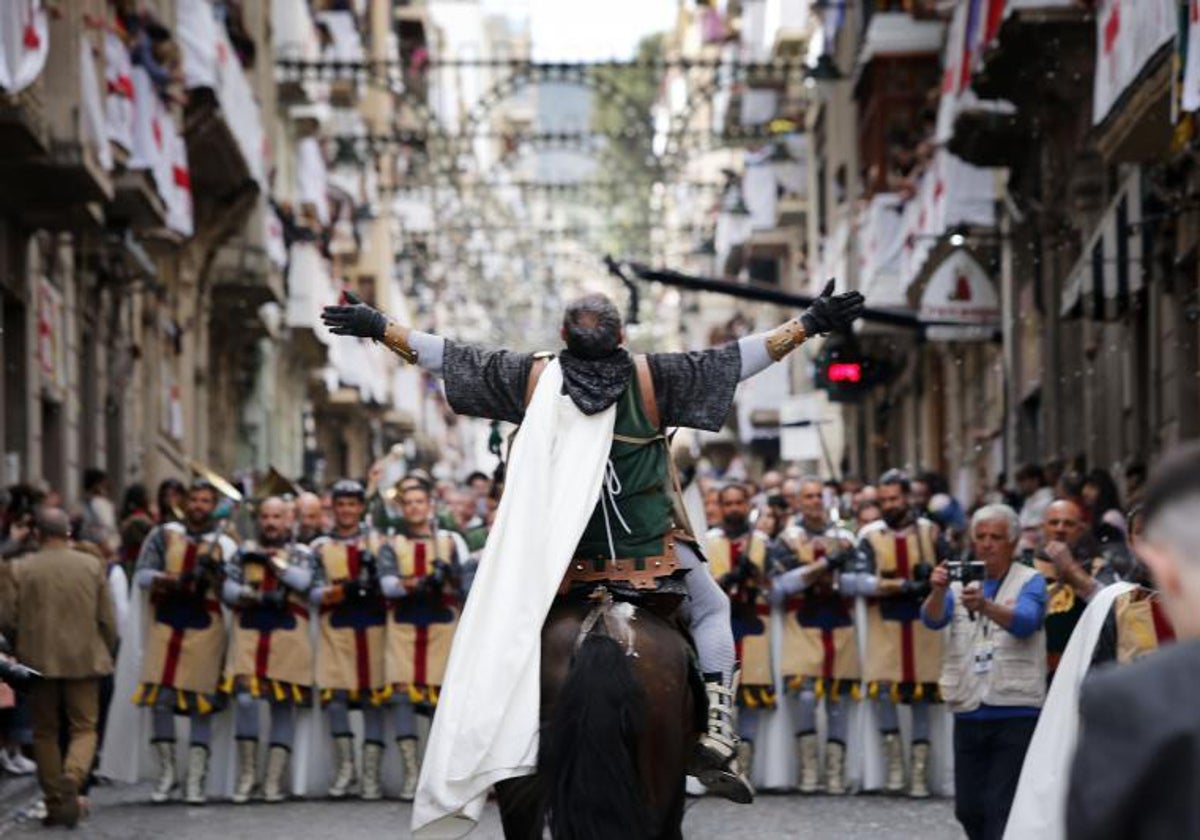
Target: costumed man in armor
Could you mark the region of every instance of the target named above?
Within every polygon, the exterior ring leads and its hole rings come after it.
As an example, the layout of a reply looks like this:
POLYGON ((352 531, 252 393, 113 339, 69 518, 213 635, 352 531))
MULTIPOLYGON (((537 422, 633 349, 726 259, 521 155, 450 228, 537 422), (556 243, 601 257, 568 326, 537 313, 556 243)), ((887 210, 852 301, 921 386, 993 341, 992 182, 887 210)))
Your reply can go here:
POLYGON ((210 752, 212 715, 218 704, 218 692, 225 653, 226 631, 220 600, 224 563, 236 554, 237 544, 219 528, 213 517, 220 495, 215 485, 206 479, 197 479, 190 487, 185 501, 185 520, 158 526, 146 539, 137 562, 135 580, 139 588, 149 593, 150 615, 143 638, 140 684, 133 701, 152 710, 152 743, 160 769, 151 795, 154 802, 166 802, 177 784, 175 757, 175 715, 187 715, 191 725, 184 801, 203 805, 210 752))
POLYGON ((825 750, 825 791, 837 795, 845 794, 845 753, 847 741, 847 696, 857 699, 861 674, 854 623, 854 603, 839 590, 838 575, 854 552, 854 536, 831 521, 824 505, 821 480, 808 476, 800 481, 798 523, 782 532, 781 541, 791 550, 772 565, 772 601, 784 605, 787 618, 783 631, 781 672, 788 695, 794 696, 793 714, 800 771, 799 791, 806 794, 820 790, 819 749, 816 727, 817 703, 824 698, 828 728, 825 750))
POLYGON ((387 611, 379 580, 377 547, 362 519, 366 509, 366 493, 359 481, 344 479, 332 485, 334 526, 331 533, 316 540, 310 548, 315 556, 313 585, 309 596, 320 612, 315 682, 327 714, 335 749, 335 778, 329 790, 330 798, 343 799, 358 782, 353 736, 349 720, 350 707, 361 708, 363 718, 362 776, 360 794, 363 800, 379 800, 382 796, 380 773, 384 748, 383 702, 385 693, 384 652, 387 611))
MULTIPOLYGON (((703 352, 634 355, 623 349, 624 333, 619 312, 604 295, 589 295, 568 304, 561 331, 566 347, 557 357, 478 348, 418 331, 388 320, 381 312, 360 303, 326 308, 323 317, 334 333, 379 340, 407 360, 443 377, 448 404, 458 413, 521 424, 529 407, 555 406, 555 415, 537 414, 536 419, 554 423, 555 435, 581 441, 567 424, 610 437, 602 478, 586 490, 592 507, 572 557, 552 558, 571 574, 654 574, 655 568, 685 568, 693 636, 706 682, 710 715, 707 731, 700 736, 690 771, 713 792, 748 803, 754 794, 738 763, 733 705, 735 656, 730 630, 729 603, 712 576, 697 569, 702 561, 692 543, 671 533, 684 523, 666 490, 670 455, 663 429, 671 425, 719 430, 729 413, 737 383, 783 358, 809 337, 846 327, 861 313, 862 297, 856 291, 832 297, 833 281, 805 313, 773 331, 703 352), (539 382, 552 383, 556 397, 540 400, 539 382), (569 397, 570 409, 556 398, 559 393, 569 397)), ((446 717, 444 705, 434 723, 413 817, 416 829, 456 814, 476 819, 488 784, 527 771, 529 751, 516 743, 536 739, 537 708, 496 721, 495 749, 458 741, 458 720, 446 717), (450 782, 450 756, 456 764, 498 769, 450 782)), ((482 695, 526 685, 525 674, 495 672, 482 695)), ((553 500, 514 502, 513 486, 521 483, 510 473, 496 526, 502 531, 510 503, 550 505, 553 500)), ((495 711, 471 706, 478 700, 468 689, 454 699, 459 714, 495 715, 495 711)), ((599 462, 571 465, 591 478, 599 462)), ((535 634, 525 634, 521 644, 541 645, 535 634)), ((538 602, 538 627, 550 604, 538 602)), ((453 684, 455 668, 453 656, 447 675, 453 684)), ((463 681, 483 679, 474 669, 463 681)), ((528 444, 534 448, 552 444, 554 440, 528 444)))
POLYGON ((311 492, 303 492, 296 499, 295 504, 297 523, 295 541, 309 546, 319 537, 323 535, 324 527, 324 513, 320 496, 311 492))
POLYGON ((776 702, 770 648, 770 606, 768 598, 767 557, 768 540, 765 534, 749 527, 750 500, 747 488, 739 484, 730 484, 719 491, 722 525, 706 533, 704 550, 711 573, 730 600, 731 625, 736 655, 740 668, 740 685, 735 679, 736 701, 740 709, 738 732, 739 765, 748 776, 751 771, 760 711, 774 708, 776 702))
POLYGON ((458 588, 460 562, 467 552, 459 534, 435 527, 431 493, 425 484, 411 481, 400 492, 400 504, 405 522, 405 533, 385 541, 380 548, 381 589, 388 602, 385 661, 385 678, 390 689, 396 739, 404 772, 399 797, 405 801, 413 800, 419 773, 415 711, 419 709, 432 711, 436 706, 457 621, 460 599, 458 588))
POLYGON ((289 540, 290 525, 286 503, 274 495, 260 502, 257 509, 258 537, 255 542, 246 542, 226 566, 223 598, 234 614, 224 688, 234 698, 238 770, 233 802, 247 803, 258 787, 259 728, 259 701, 267 701, 270 711, 270 744, 262 793, 266 802, 280 802, 286 798, 283 781, 295 736, 296 709, 312 702, 313 661, 308 594, 312 578, 312 556, 304 545, 289 540))
POLYGON ((841 575, 842 594, 867 597, 867 659, 863 667, 869 695, 874 700, 885 751, 887 792, 898 793, 905 789, 904 761, 896 703, 910 704, 912 714, 912 736, 908 795, 919 799, 929 796, 927 777, 930 745, 930 703, 937 701, 942 658, 941 634, 926 627, 920 620, 920 605, 930 590, 930 576, 943 554, 936 525, 913 510, 909 500, 910 484, 906 473, 891 469, 880 478, 877 494, 883 517, 860 531, 856 564, 841 575))

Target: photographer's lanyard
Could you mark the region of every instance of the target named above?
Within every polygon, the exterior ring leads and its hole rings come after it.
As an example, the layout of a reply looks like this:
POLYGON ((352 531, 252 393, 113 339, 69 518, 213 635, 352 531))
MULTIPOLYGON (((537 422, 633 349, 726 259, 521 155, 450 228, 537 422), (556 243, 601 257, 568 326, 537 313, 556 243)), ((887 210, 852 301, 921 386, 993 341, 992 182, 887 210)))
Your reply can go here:
MULTIPOLYGON (((991 638, 991 631, 994 621, 981 612, 978 630, 979 634, 975 643, 972 656, 974 673, 981 675, 989 674, 992 668, 994 652, 994 644, 991 638)), ((1011 564, 996 589, 997 598, 1005 585, 1012 568, 1011 564)))

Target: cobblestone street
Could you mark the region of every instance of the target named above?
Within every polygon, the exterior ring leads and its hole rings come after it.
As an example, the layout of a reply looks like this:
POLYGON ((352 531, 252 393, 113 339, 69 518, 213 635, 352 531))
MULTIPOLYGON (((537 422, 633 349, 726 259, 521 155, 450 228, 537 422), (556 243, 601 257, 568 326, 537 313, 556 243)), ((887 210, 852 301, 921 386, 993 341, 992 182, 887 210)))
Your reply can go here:
MULTIPOLYGON (((303 840, 307 838, 408 837, 410 806, 392 802, 380 803, 309 801, 280 806, 219 804, 198 808, 180 805, 156 806, 148 805, 148 791, 145 787, 109 786, 94 791, 92 816, 72 835, 82 838, 137 838, 170 837, 174 840, 197 838, 289 838, 303 840)), ((683 834, 691 840, 739 840, 743 838, 803 838, 807 840, 868 840, 885 837, 920 837, 924 840, 950 840, 963 836, 954 820, 951 801, 938 799, 920 802, 874 796, 834 798, 763 795, 749 808, 714 799, 689 799, 683 834)), ((478 829, 471 836, 471 840, 498 840, 502 837, 496 808, 490 804, 478 829)), ((47 837, 37 822, 18 820, 0 828, 0 837, 47 837)))

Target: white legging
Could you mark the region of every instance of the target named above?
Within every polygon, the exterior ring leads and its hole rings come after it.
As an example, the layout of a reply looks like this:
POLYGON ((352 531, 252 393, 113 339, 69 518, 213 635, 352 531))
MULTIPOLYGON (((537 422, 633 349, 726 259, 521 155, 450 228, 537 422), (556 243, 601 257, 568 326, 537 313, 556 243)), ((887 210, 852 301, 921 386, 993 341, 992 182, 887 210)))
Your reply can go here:
POLYGON ((732 630, 729 598, 714 579, 707 566, 689 545, 676 541, 676 548, 680 567, 689 571, 684 579, 690 601, 691 631, 696 646, 700 669, 705 674, 719 673, 723 682, 729 684, 736 658, 732 630))

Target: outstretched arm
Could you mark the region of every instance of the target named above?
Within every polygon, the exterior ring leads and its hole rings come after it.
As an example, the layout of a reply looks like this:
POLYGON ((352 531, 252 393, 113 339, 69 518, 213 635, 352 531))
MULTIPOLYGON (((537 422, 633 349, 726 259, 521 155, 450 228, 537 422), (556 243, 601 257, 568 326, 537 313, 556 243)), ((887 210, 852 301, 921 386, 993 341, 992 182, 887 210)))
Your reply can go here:
POLYGON ((649 354, 647 358, 653 378, 654 390, 661 420, 664 426, 684 426, 715 431, 723 425, 731 407, 737 384, 781 360, 807 339, 838 329, 847 329, 861 313, 864 297, 857 291, 833 295, 834 281, 830 280, 823 292, 803 314, 772 330, 743 338, 736 343, 698 352, 649 354))
POLYGON ((436 375, 441 375, 446 341, 438 336, 416 330, 391 320, 382 312, 364 303, 354 293, 346 292, 345 303, 324 308, 321 318, 334 334, 370 338, 383 344, 409 363, 417 364, 436 375))
POLYGON ((457 414, 518 423, 523 419, 527 384, 533 363, 533 354, 515 353, 504 350, 489 350, 449 340, 396 323, 378 310, 361 302, 356 296, 347 292, 345 304, 326 307, 322 313, 323 320, 334 334, 372 339, 383 344, 409 362, 414 363, 444 379, 447 400, 457 414))

